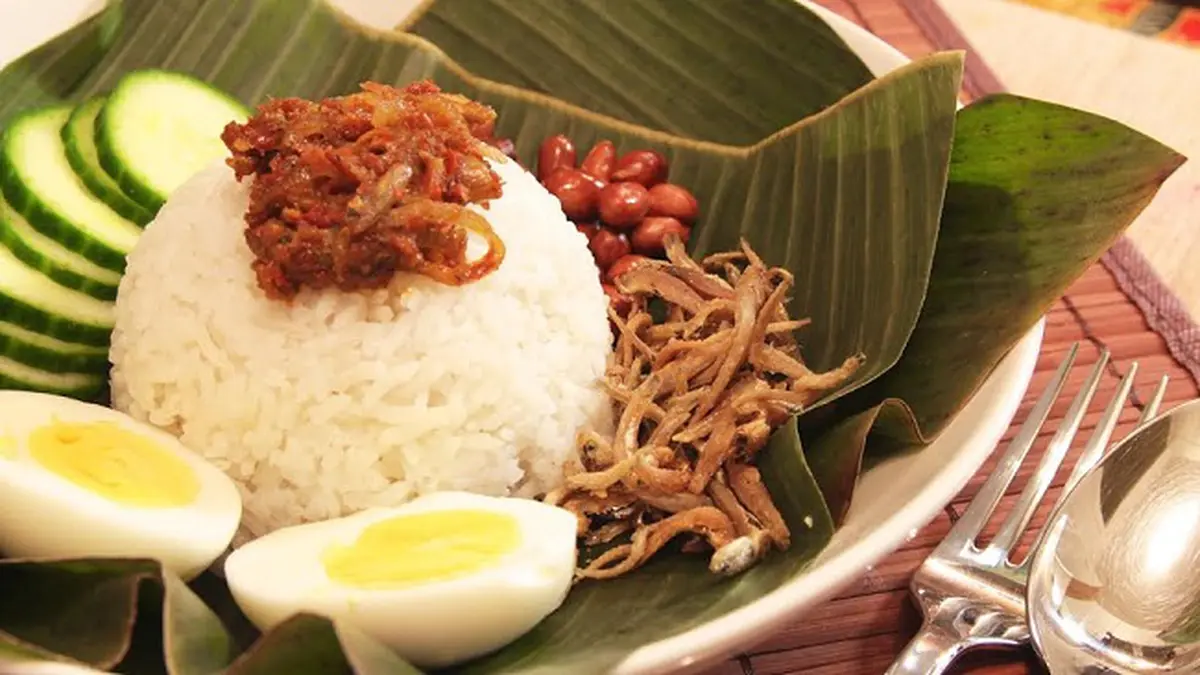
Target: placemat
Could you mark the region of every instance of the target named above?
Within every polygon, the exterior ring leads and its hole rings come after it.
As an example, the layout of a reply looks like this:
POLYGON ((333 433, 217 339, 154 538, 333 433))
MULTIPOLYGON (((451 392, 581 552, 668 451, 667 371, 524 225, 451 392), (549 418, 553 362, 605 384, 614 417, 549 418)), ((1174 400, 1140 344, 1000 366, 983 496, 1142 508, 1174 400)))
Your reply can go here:
MULTIPOLYGON (((1045 339, 1030 390, 1001 446, 1011 438, 1072 343, 1079 341, 1083 345, 1063 396, 1051 413, 1051 419, 999 509, 998 521, 1016 499, 1068 405, 1103 349, 1108 348, 1113 358, 1065 467, 1069 468, 1131 364, 1136 360, 1140 368, 1133 395, 1113 438, 1118 441, 1131 431, 1142 405, 1151 396, 1162 375, 1171 377, 1162 410, 1197 397, 1200 353, 1195 342, 1175 345, 1174 356, 1163 333, 1174 341, 1195 339, 1190 320, 1172 332, 1171 327, 1179 317, 1171 308, 1173 296, 1153 278, 1134 247, 1120 244, 1078 280, 1048 313, 1045 339)), ((919 627, 920 617, 908 598, 907 585, 914 571, 948 531, 992 469, 994 456, 951 504, 913 540, 879 564, 837 598, 812 611, 749 652, 706 671, 703 675, 877 675, 885 670, 919 627)), ((934 0, 817 0, 824 5, 863 26, 912 57, 943 49, 968 49, 964 89, 968 100, 1002 90, 999 82, 975 54, 934 0)), ((1017 675, 1045 673, 1029 649, 975 654, 961 660, 952 673, 977 675, 1017 675)), ((1026 534, 1025 547, 1045 520, 1066 476, 1062 471, 1026 534)))

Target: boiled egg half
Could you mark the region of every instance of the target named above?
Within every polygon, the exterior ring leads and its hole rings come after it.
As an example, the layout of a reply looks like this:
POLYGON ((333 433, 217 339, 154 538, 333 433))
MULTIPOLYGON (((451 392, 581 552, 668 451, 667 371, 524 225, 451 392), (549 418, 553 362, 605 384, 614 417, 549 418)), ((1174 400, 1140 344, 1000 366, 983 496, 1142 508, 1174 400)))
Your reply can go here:
POLYGON ((238 548, 225 561, 224 574, 234 599, 248 618, 264 632, 299 611, 313 613, 351 625, 392 648, 404 659, 424 668, 446 666, 491 652, 527 632, 562 603, 572 583, 576 560, 576 517, 566 510, 532 500, 490 497, 460 492, 443 492, 426 495, 400 507, 369 510, 348 517, 280 529, 238 548))
POLYGON ((12 557, 47 558, 102 557, 153 558, 186 580, 195 577, 226 550, 238 526, 243 506, 237 488, 226 475, 183 446, 172 436, 108 408, 53 395, 16 391, 0 391, 0 553, 12 557))

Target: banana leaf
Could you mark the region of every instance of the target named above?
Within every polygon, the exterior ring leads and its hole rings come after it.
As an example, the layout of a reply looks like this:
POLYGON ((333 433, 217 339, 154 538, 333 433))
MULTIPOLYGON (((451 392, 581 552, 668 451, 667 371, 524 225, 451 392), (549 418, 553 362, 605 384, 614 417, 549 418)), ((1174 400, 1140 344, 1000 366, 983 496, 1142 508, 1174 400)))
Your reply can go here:
MULTIPOLYGON (((773 264, 787 265, 798 281, 790 310, 814 321, 801 337, 807 362, 824 369, 859 351, 868 361, 858 379, 828 396, 814 414, 780 429, 763 455, 763 472, 795 536, 793 546, 733 580, 714 580, 699 559, 667 555, 624 579, 577 586, 561 609, 513 645, 457 670, 478 673, 604 673, 637 648, 752 602, 799 575, 826 544, 852 497, 864 457, 918 447, 935 435, 1051 300, 1126 227, 1183 158, 1149 138, 1094 115, 1015 97, 998 97, 955 113, 962 54, 936 54, 876 80, 819 17, 786 0, 756 3, 752 12, 736 0, 439 0, 425 4, 401 34, 359 27, 320 0, 124 0, 0 71, 0 125, 28 108, 100 94, 132 68, 163 67, 197 74, 251 104, 270 96, 317 97, 351 92, 362 79, 398 83, 427 78, 496 107, 500 133, 515 138, 519 155, 530 159, 544 136, 564 132, 583 147, 605 137, 624 149, 651 147, 668 155, 673 179, 696 192, 704 212, 690 244, 697 254, 730 248, 743 236, 773 264)), ((189 589, 145 561, 0 561, 0 658, 36 655, 137 672, 152 662, 159 672, 416 672, 366 636, 318 617, 299 615, 264 636, 255 635, 214 576, 202 577, 189 589), (22 597, 44 606, 32 619, 2 597, 18 582, 26 588, 22 597), (117 597, 77 630, 77 604, 117 597)))
POLYGON ((732 145, 753 144, 770 132, 824 109, 873 79, 871 72, 825 22, 809 11, 797 11, 795 0, 759 0, 749 12, 742 0, 713 0, 708 2, 577 0, 442 0, 424 3, 399 27, 436 43, 464 68, 481 77, 549 95, 591 111, 681 137, 732 145), (785 83, 787 95, 780 95, 781 83, 785 83))
POLYGON ((164 572, 155 560, 114 560, 37 561, 0 559, 0 664, 25 662, 36 656, 99 669, 117 668, 134 672, 156 672, 164 668, 179 675, 208 675, 224 668, 234 656, 232 640, 216 615, 182 581, 164 572), (128 666, 149 660, 152 669, 128 666))
POLYGON ((1106 251, 1129 221, 1147 205, 1165 179, 1184 162, 1184 158, 1145 136, 1131 135, 1118 123, 1045 102, 1003 95, 982 100, 960 112, 939 241, 930 284, 920 319, 900 362, 878 381, 834 404, 846 411, 866 410, 842 419, 825 433, 805 434, 810 459, 837 523, 848 509, 853 490, 851 467, 861 467, 865 452, 877 459, 896 453, 918 450, 940 431, 983 382, 1008 349, 1047 311, 1055 298, 1106 251), (1082 180, 1089 188, 1075 190, 1082 180))

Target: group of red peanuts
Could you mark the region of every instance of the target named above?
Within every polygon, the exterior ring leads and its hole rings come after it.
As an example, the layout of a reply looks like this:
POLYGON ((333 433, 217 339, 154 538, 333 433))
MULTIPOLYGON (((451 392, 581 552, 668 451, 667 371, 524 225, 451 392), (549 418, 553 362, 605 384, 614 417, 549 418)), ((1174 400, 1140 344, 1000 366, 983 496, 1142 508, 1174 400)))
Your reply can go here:
POLYGON ((568 137, 558 135, 545 139, 539 150, 536 174, 540 182, 559 199, 564 213, 587 238, 605 290, 621 314, 629 303, 614 286, 615 280, 637 262, 650 258, 664 258, 664 241, 672 233, 687 241, 699 210, 697 199, 687 188, 666 181, 669 164, 660 153, 650 150, 633 150, 618 157, 614 144, 606 139, 596 143, 578 164, 576 147, 568 137))

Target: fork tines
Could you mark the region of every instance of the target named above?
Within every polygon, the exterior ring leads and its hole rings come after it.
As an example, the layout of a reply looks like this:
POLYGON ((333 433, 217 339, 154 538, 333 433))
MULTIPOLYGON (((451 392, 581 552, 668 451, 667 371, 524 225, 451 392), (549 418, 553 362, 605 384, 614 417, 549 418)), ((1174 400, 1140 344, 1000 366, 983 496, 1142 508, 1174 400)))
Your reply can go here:
MULTIPOLYGON (((1020 646, 1029 642, 1024 599, 1030 556, 1014 565, 1012 553, 1063 462, 1099 385, 1110 358, 1107 351, 1102 352, 1050 441, 1034 473, 990 542, 982 548, 977 544, 981 532, 1018 473, 1061 392, 1080 349, 1077 343, 1073 346, 1002 456, 992 473, 945 538, 924 561, 912 578, 910 588, 924 618, 921 629, 888 670, 888 675, 926 675, 943 672, 959 653, 974 646, 1020 646)), ((1124 376, 1113 399, 1108 404, 1064 487, 1060 501, 1104 455, 1132 387, 1138 369, 1135 362, 1124 376)), ((1138 422, 1139 427, 1154 417, 1162 401, 1167 381, 1164 377, 1138 422)))
MULTIPOLYGON (((1110 357, 1108 350, 1103 351, 1067 411, 1032 476, 992 540, 981 550, 975 548, 975 541, 1014 479, 1047 419, 1054 403, 1059 397, 1080 349, 1077 343, 1071 348, 1016 435, 1009 444, 994 470, 938 549, 945 552, 970 550, 978 555, 980 563, 993 565, 1009 559, 1021 536, 1052 483, 1066 455, 1097 390, 1110 357)), ((1109 403, 1065 484, 1059 500, 1066 496, 1088 470, 1103 457, 1131 390, 1139 366, 1135 361, 1120 382, 1116 395, 1109 403)), ((1164 376, 1150 402, 1144 407, 1138 426, 1156 416, 1168 381, 1164 376)))

